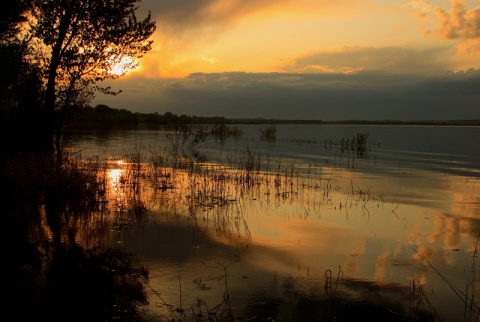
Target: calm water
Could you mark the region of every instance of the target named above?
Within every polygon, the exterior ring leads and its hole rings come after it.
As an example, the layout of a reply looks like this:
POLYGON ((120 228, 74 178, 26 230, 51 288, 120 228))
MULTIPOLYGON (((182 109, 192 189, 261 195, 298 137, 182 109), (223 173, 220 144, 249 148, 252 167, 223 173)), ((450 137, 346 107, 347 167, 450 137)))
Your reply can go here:
POLYGON ((343 296, 353 301, 372 301, 387 306, 401 303, 408 311, 421 307, 437 314, 445 321, 463 320, 465 309, 462 292, 471 294, 476 276, 474 251, 480 229, 480 127, 293 125, 277 125, 275 140, 261 140, 261 125, 241 125, 241 137, 224 139, 210 138, 190 148, 181 136, 165 129, 128 131, 71 133, 71 148, 85 158, 96 156, 110 160, 109 171, 110 185, 109 202, 120 207, 131 202, 120 184, 122 176, 128 173, 133 155, 146 163, 163 160, 156 173, 164 189, 143 186, 140 196, 147 210, 147 219, 113 233, 111 243, 121 245, 126 251, 139 255, 150 273, 149 286, 153 289, 146 315, 153 320, 173 318, 170 310, 178 308, 186 310, 200 303, 211 309, 222 302, 227 290, 235 316, 246 316, 257 307, 264 307, 286 320, 302 298, 343 296), (164 165, 168 155, 197 157, 203 175, 193 175, 190 169, 173 171, 164 165), (341 150, 340 142, 353 137, 359 133, 368 133, 367 143, 362 151, 341 150), (247 164, 251 165, 252 185, 240 180, 247 164), (324 287, 330 282, 340 281, 337 289, 324 287))

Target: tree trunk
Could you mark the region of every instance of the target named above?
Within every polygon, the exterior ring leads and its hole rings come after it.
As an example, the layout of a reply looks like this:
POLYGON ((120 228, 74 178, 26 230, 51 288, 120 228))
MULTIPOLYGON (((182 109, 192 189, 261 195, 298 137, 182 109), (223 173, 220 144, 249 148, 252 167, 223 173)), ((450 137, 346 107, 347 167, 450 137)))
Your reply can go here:
POLYGON ((45 149, 50 152, 54 152, 54 138, 56 125, 55 122, 56 86, 57 70, 61 61, 63 47, 70 25, 72 17, 72 10, 68 6, 66 1, 62 1, 59 5, 65 9, 65 13, 61 18, 58 30, 58 37, 52 50, 48 76, 44 109, 45 121, 45 149))

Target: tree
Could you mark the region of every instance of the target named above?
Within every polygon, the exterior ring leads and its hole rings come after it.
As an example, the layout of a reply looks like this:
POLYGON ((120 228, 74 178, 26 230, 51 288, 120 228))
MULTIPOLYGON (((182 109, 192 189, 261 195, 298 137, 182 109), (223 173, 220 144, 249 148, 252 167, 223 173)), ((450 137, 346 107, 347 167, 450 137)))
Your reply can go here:
POLYGON ((2 9, 0 12, 0 41, 13 40, 11 39, 15 38, 19 30, 19 23, 26 20, 23 14, 29 5, 31 1, 13 0, 2 0, 2 9))
POLYGON ((151 22, 151 13, 143 20, 137 20, 136 13, 138 0, 34 0, 29 17, 30 23, 29 31, 39 64, 43 67, 44 92, 43 113, 45 115, 43 136, 45 149, 53 149, 53 138, 56 131, 56 149, 59 154, 59 139, 64 112, 70 105, 89 102, 93 96, 93 91, 98 90, 108 94, 116 94, 109 89, 96 86, 97 82, 120 77, 124 74, 112 73, 114 67, 121 63, 124 71, 135 68, 142 55, 150 51, 152 42, 149 38, 156 29, 155 22, 151 22))
POLYGON ((31 6, 32 0, 6 0, 2 5, 2 9, 0 13, 0 134, 3 139, 0 143, 0 155, 34 150, 38 145, 36 140, 39 136, 25 134, 37 132, 39 116, 40 94, 42 86, 39 68, 34 62, 28 59, 29 53, 28 39, 22 37, 20 32, 22 24, 27 21, 26 14, 31 6))

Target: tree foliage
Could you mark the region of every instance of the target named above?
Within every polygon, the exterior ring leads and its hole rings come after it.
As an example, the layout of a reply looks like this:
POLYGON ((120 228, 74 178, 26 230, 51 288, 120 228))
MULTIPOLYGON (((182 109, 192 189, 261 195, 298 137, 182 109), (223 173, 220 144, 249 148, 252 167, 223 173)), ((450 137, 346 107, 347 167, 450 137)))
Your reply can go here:
MULTIPOLYGON (((93 90, 98 89, 105 93, 114 93, 110 89, 97 86, 97 82, 122 76, 111 72, 113 68, 119 64, 123 64, 124 71, 137 67, 139 57, 151 50, 152 41, 148 39, 155 30, 155 22, 151 21, 150 12, 144 20, 137 20, 136 13, 138 0, 38 0, 33 3, 29 18, 29 28, 28 32, 31 37, 36 59, 43 70, 43 78, 45 86, 45 95, 43 107, 47 122, 46 127, 51 130, 55 128, 58 130, 62 120, 62 113, 54 113, 58 111, 62 112, 70 106, 77 104, 86 104, 93 96, 93 90)), ((50 137, 52 133, 47 133, 47 145, 50 137)))
POLYGON ((136 13, 140 0, 5 0, 0 11, 0 111, 2 135, 13 133, 10 146, 15 147, 20 142, 28 149, 34 147, 38 150, 53 151, 54 133, 57 134, 57 152, 60 151, 59 138, 65 112, 73 107, 87 106, 95 94, 95 90, 110 94, 117 94, 108 87, 99 86, 101 81, 122 76, 117 67, 124 71, 134 69, 138 64, 138 59, 150 50, 152 42, 150 38, 156 27, 149 14, 143 19, 137 19, 136 13))
POLYGON ((39 67, 29 58, 29 49, 28 38, 22 38, 20 32, 21 26, 26 20, 26 16, 32 1, 22 0, 7 0, 2 3, 2 9, 0 13, 0 130, 0 136, 4 139, 0 140, 0 155, 27 150, 31 151, 36 149, 39 145, 37 133, 40 125, 41 116, 39 109, 42 85, 39 67))
POLYGON ((29 5, 31 1, 11 0, 2 0, 2 10, 0 10, 0 41, 5 42, 3 41, 11 40, 15 38, 19 30, 19 23, 24 22, 26 19, 23 14, 29 5))

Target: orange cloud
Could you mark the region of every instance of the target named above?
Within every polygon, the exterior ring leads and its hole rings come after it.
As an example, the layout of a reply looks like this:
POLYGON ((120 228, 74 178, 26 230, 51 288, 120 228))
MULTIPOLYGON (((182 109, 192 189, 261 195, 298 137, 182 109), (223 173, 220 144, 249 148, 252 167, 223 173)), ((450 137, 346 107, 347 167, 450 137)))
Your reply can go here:
POLYGON ((425 16, 429 10, 435 14, 438 20, 438 23, 435 28, 434 33, 436 37, 449 40, 458 39, 467 40, 480 38, 480 6, 470 9, 467 8, 467 2, 464 0, 451 0, 452 7, 448 11, 447 9, 438 7, 432 10, 430 5, 425 4, 422 8, 421 14, 425 16))
MULTIPOLYGON (((420 28, 423 32, 424 38, 431 37, 442 40, 455 40, 459 41, 457 48, 458 54, 472 54, 477 55, 480 51, 480 6, 469 8, 466 0, 450 0, 451 8, 434 7, 425 0, 419 0, 417 1, 412 1, 406 5, 417 9, 416 17, 423 20, 432 20, 432 18, 436 21, 436 25, 427 28, 425 24, 421 24, 420 28)), ((463 55, 459 58, 465 61, 469 60, 468 56, 463 55)))
MULTIPOLYGON (((282 71, 275 66, 280 59, 288 59, 300 52, 307 52, 330 41, 341 42, 339 38, 350 39, 349 33, 356 28, 350 28, 350 24, 359 23, 365 14, 372 14, 372 8, 363 0, 339 0, 334 2, 325 0, 264 0, 252 1, 230 0, 209 0, 187 1, 167 0, 163 1, 143 0, 142 7, 151 10, 153 18, 157 23, 157 30, 153 37, 155 52, 148 53, 142 61, 144 75, 151 77, 182 77, 194 72, 219 72, 230 71, 265 72, 282 71), (327 39, 323 28, 331 29, 330 24, 339 24, 344 20, 348 25, 343 24, 340 29, 336 28, 335 35, 329 34, 327 39), (213 57, 218 61, 207 60, 203 57, 213 57)), ((310 72, 316 71, 321 64, 311 64, 310 72)))
POLYGON ((458 49, 459 53, 464 54, 474 54, 480 52, 480 39, 471 39, 469 40, 464 42, 458 45, 458 49))

